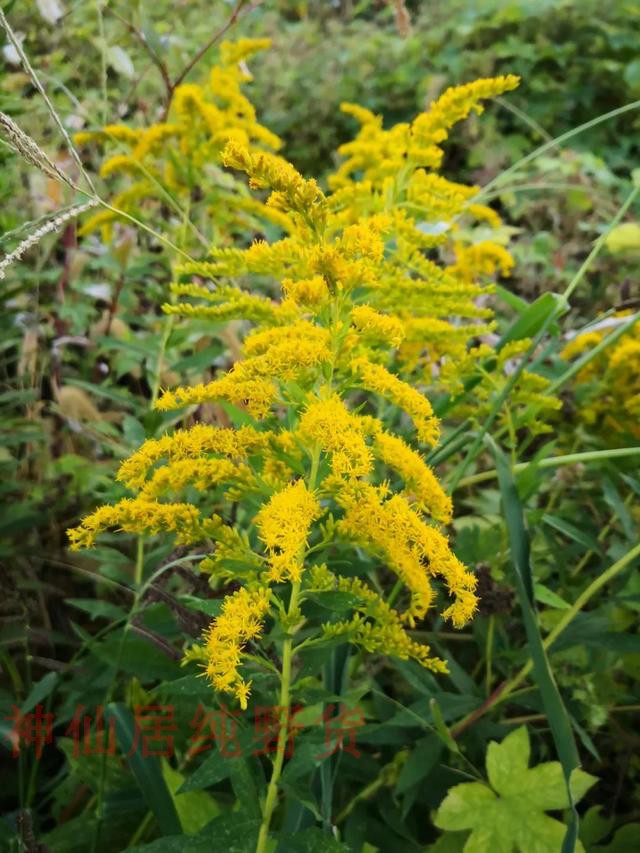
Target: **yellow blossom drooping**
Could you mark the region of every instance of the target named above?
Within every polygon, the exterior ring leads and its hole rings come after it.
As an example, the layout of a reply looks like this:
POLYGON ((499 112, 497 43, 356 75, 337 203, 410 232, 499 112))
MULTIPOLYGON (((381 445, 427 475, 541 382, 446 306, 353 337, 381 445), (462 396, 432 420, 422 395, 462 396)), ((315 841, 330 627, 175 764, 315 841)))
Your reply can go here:
POLYGON ((231 373, 207 384, 199 384, 195 386, 178 388, 174 391, 167 391, 158 399, 157 408, 161 411, 168 411, 190 405, 196 405, 223 400, 245 406, 250 414, 257 418, 264 417, 269 410, 275 399, 277 390, 272 382, 262 379, 244 379, 236 374, 231 373))
POLYGON ((351 364, 352 369, 361 385, 366 388, 379 394, 392 402, 409 415, 414 423, 419 439, 428 444, 433 445, 437 442, 439 434, 438 422, 434 415, 431 405, 426 397, 414 388, 388 371, 385 367, 371 362, 364 358, 357 358, 351 364))
POLYGON ((180 460, 158 468, 150 479, 143 487, 140 492, 141 497, 152 499, 156 499, 170 492, 180 492, 187 486, 191 485, 201 491, 213 488, 217 483, 229 481, 238 476, 239 468, 227 459, 213 459, 199 458, 180 460))
POLYGON ((257 514, 255 519, 260 538, 268 548, 270 569, 269 576, 271 580, 280 582, 285 579, 299 582, 302 572, 303 552, 305 548, 312 523, 320 517, 322 512, 319 502, 301 479, 294 483, 288 484, 283 490, 273 495, 257 514))
POLYGON ((450 550, 446 537, 424 522, 402 495, 394 495, 386 501, 382 490, 363 482, 343 484, 338 490, 336 499, 346 512, 339 524, 340 531, 349 538, 373 549, 384 556, 389 565, 412 593, 412 603, 405 615, 410 622, 423 617, 432 603, 434 593, 429 578, 439 576, 445 580, 448 592, 455 600, 442 614, 457 627, 462 627, 472 616, 478 604, 474 592, 476 580, 450 550))
POLYGON ((448 523, 452 516, 452 500, 444 491, 437 478, 418 452, 414 450, 399 437, 380 430, 375 436, 374 449, 375 455, 390 468, 396 471, 404 481, 406 490, 415 501, 420 509, 431 514, 435 520, 448 523))
POLYGON ((431 655, 431 649, 425 644, 414 641, 407 632, 397 612, 375 591, 359 578, 337 577, 327 570, 326 566, 314 568, 310 582, 312 587, 325 591, 336 589, 341 592, 348 593, 357 600, 355 615, 349 619, 325 624, 322 629, 327 637, 345 636, 351 642, 361 647, 370 653, 380 653, 404 660, 412 659, 434 672, 447 673, 447 667, 444 661, 431 655))
POLYGON ((149 439, 131 456, 121 464, 116 478, 131 488, 141 489, 144 485, 148 472, 155 464, 163 459, 173 462, 189 459, 197 459, 208 454, 216 453, 235 459, 241 459, 265 445, 269 437, 269 432, 260 432, 250 427, 243 427, 237 430, 216 427, 208 424, 197 424, 189 429, 179 429, 158 439, 149 439))
POLYGON ((269 610, 270 590, 266 586, 251 591, 243 587, 225 599, 220 615, 216 618, 204 635, 204 659, 206 675, 216 690, 228 693, 236 697, 242 709, 246 709, 251 683, 244 680, 239 672, 244 648, 247 643, 257 639, 262 632, 264 619, 269 610))
POLYGON ((67 531, 72 550, 93 547, 97 534, 110 528, 116 528, 131 533, 142 533, 147 532, 154 534, 164 531, 174 533, 178 542, 186 545, 198 540, 202 531, 199 512, 193 505, 185 503, 160 503, 154 500, 141 497, 134 499, 124 499, 113 506, 103 506, 84 518, 80 525, 67 531))

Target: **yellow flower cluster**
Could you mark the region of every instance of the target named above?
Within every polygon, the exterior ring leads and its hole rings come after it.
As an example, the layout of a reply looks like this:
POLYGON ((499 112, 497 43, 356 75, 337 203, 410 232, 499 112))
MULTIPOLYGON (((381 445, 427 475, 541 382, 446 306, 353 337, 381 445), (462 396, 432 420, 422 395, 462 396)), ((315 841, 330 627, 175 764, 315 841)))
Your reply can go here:
POLYGON ((364 477, 371 471, 373 462, 372 452, 365 440, 366 423, 349 410, 337 394, 328 398, 316 400, 307 406, 300 419, 298 430, 301 439, 308 442, 310 446, 317 445, 321 450, 330 455, 332 470, 337 476, 364 477))
POLYGON ((266 587, 260 587, 253 591, 243 588, 226 598, 223 604, 221 613, 207 631, 204 638, 206 654, 206 673, 216 690, 233 694, 240 703, 241 708, 246 709, 251 683, 244 680, 239 671, 245 644, 258 638, 262 632, 264 619, 270 608, 270 590, 266 587))
MULTIPOLYGON (((351 617, 317 630, 342 635, 365 649, 413 659, 439 672, 446 666, 407 632, 435 606, 456 627, 462 627, 476 610, 475 578, 455 556, 440 525, 451 522, 452 503, 422 455, 439 441, 439 422, 425 393, 434 366, 451 385, 461 377, 453 362, 468 357, 470 338, 490 331, 491 310, 478 302, 486 278, 509 271, 511 259, 500 243, 472 238, 473 229, 458 230, 458 219, 467 216, 497 229, 500 220, 488 209, 473 203, 474 189, 447 181, 435 172, 450 127, 480 107, 480 101, 514 88, 516 77, 484 80, 448 91, 412 123, 384 130, 381 120, 362 108, 346 107, 363 125, 358 137, 341 151, 348 158, 331 179, 328 194, 279 156, 260 147, 278 147, 258 125, 239 89, 243 74, 235 64, 254 49, 249 42, 222 46, 223 58, 212 77, 225 84, 211 100, 195 85, 176 93, 174 116, 157 136, 174 136, 186 163, 212 159, 246 175, 252 188, 267 195, 266 202, 255 202, 265 216, 276 212, 284 236, 273 241, 257 241, 247 248, 216 247, 208 260, 178 266, 168 313, 217 322, 240 318, 256 326, 244 336, 242 356, 210 382, 166 391, 156 405, 161 412, 223 401, 244 408, 249 425, 236 429, 199 424, 147 442, 121 466, 118 478, 139 496, 97 511, 69 534, 74 547, 90 546, 99 532, 113 526, 137 533, 171 531, 180 542, 198 543, 211 551, 201 565, 214 587, 223 578, 240 578, 243 588, 225 600, 221 613, 191 656, 202 661, 214 688, 233 694, 245 707, 251 684, 240 675, 245 645, 259 635, 272 599, 284 613, 279 586, 290 583, 290 608, 304 620, 305 597, 318 588, 350 591, 354 602, 351 617), (394 573, 407 591, 392 607, 370 584, 366 573, 375 567, 394 573), (336 552, 369 553, 361 578, 344 578, 330 565, 336 552), (439 248, 444 254, 427 257, 424 250, 439 248)), ((135 150, 156 150, 142 132, 111 134, 135 150)), ((244 202, 235 210, 257 210, 244 202)), ((243 194, 238 189, 228 207, 243 194)))
MULTIPOLYGON (((625 438, 637 441, 640 437, 640 324, 636 323, 624 335, 602 349, 595 357, 588 360, 577 374, 579 417, 584 423, 597 428, 604 437, 615 437, 616 443, 625 438)), ((608 325, 595 330, 586 332, 577 336, 566 345, 560 356, 568 360, 587 356, 591 350, 600 345, 615 331, 616 325, 608 325)), ((626 314, 619 314, 615 320, 619 323, 628 322, 626 314)))
POLYGON ((511 90, 518 84, 518 77, 508 76, 482 80, 448 90, 412 122, 384 128, 381 117, 350 103, 341 107, 362 125, 355 139, 338 149, 345 159, 328 181, 334 192, 329 198, 330 210, 337 221, 349 223, 358 217, 385 217, 386 245, 384 262, 379 269, 375 290, 369 297, 370 307, 395 314, 402 324, 402 340, 398 339, 400 373, 414 381, 422 376, 431 384, 439 384, 440 367, 447 361, 452 371, 468 349, 469 341, 492 332, 492 310, 478 301, 491 290, 493 276, 509 276, 514 262, 504 245, 506 233, 502 234, 500 217, 490 208, 472 201, 478 189, 450 181, 435 171, 441 165, 443 144, 453 124, 482 109, 481 101, 511 90), (424 249, 438 251, 445 264, 441 265, 424 255, 424 249), (481 324, 467 322, 473 318, 487 320, 481 324))
MULTIPOLYGON (((74 138, 78 145, 97 143, 115 151, 103 161, 100 171, 102 177, 126 176, 132 181, 117 191, 110 200, 113 208, 144 219, 144 205, 154 200, 173 210, 178 228, 184 218, 183 209, 189 207, 193 190, 207 188, 205 211, 213 221, 229 229, 258 227, 260 221, 271 220, 282 226, 282 216, 249 196, 240 182, 215 180, 215 169, 221 162, 222 151, 231 138, 245 145, 261 145, 272 151, 280 149, 281 140, 257 121, 254 107, 242 91, 242 86, 251 80, 245 60, 271 43, 268 39, 242 39, 235 43, 225 42, 220 46, 220 63, 211 70, 209 80, 203 85, 185 83, 175 88, 167 120, 145 128, 133 129, 123 125, 108 125, 97 130, 80 131, 74 138)), ((82 234, 101 228, 105 239, 111 238, 113 223, 121 217, 114 210, 102 210, 83 223, 82 234)))
POLYGON ((132 533, 147 532, 153 534, 164 532, 174 533, 178 543, 189 544, 201 538, 203 530, 198 511, 194 506, 188 503, 162 503, 142 496, 134 499, 123 499, 113 506, 103 506, 83 519, 81 526, 68 531, 68 536, 73 550, 93 547, 98 534, 110 528, 115 528, 132 533))
POLYGON ((312 523, 323 514, 316 496, 308 490, 303 480, 297 480, 272 496, 257 514, 255 519, 261 540, 267 548, 269 556, 269 580, 279 582, 285 579, 297 582, 301 579, 305 549, 312 523))
MULTIPOLYGON (((500 396, 512 373, 529 348, 531 340, 525 339, 510 342, 497 351, 492 347, 483 343, 469 348, 460 356, 457 365, 446 361, 441 366, 440 385, 454 395, 461 394, 461 399, 455 409, 458 417, 480 423, 489 414, 496 399, 500 396), (465 395, 463 377, 472 375, 479 370, 478 382, 474 386, 472 395, 465 395), (492 364, 492 370, 484 370, 482 364, 492 364)), ((517 441, 515 426, 530 406, 539 414, 535 419, 527 418, 527 428, 531 434, 542 434, 552 431, 553 416, 562 406, 562 401, 547 392, 549 382, 545 377, 525 369, 520 374, 501 407, 498 424, 509 433, 508 443, 515 448, 517 441)))
POLYGON ((348 593, 356 599, 356 614, 350 619, 324 624, 323 633, 330 638, 343 636, 371 653, 380 653, 403 659, 413 659, 427 668, 437 672, 447 672, 446 664, 440 659, 432 656, 427 645, 414 641, 406 631, 398 614, 384 599, 359 578, 336 577, 324 564, 313 568, 310 579, 310 587, 321 592, 337 590, 348 593))

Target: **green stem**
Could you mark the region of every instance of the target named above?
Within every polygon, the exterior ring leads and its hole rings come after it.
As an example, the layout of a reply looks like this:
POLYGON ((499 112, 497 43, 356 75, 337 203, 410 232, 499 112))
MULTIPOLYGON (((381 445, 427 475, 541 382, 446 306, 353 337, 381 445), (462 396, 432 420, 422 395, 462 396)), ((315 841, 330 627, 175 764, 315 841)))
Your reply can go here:
POLYGON ((486 688, 486 695, 489 696, 491 692, 491 686, 493 678, 492 668, 495 627, 495 615, 492 614, 489 618, 486 642, 486 674, 485 678, 486 688))
POLYGON ((616 109, 601 115, 558 136, 543 144, 508 168, 491 181, 474 197, 470 199, 468 203, 474 203, 485 197, 494 187, 498 186, 509 176, 513 174, 533 160, 550 150, 561 145, 578 134, 608 120, 630 111, 640 108, 640 100, 636 100, 616 109))
MULTIPOLYGON (((270 823, 277 802, 278 784, 282 771, 286 750, 289 727, 290 701, 290 690, 291 684, 293 635, 289 635, 283 644, 283 648, 279 702, 280 713, 278 739, 276 749, 276 753, 263 810, 263 818, 259 833, 256 849, 256 853, 264 853, 268 840, 270 823)), ((296 610, 300 589, 300 582, 292 583, 291 596, 287 616, 292 617, 296 610)))
POLYGON ((592 262, 601 250, 607 238, 611 232, 618 224, 637 196, 640 191, 640 184, 633 187, 624 202, 619 209, 616 214, 596 241, 591 251, 565 290, 563 294, 564 299, 568 301, 573 293, 584 277, 592 262))
POLYGON ((150 405, 151 411, 155 408, 159 395, 162 370, 162 365, 168 342, 173 327, 174 315, 169 315, 164 319, 162 336, 154 370, 152 390, 150 405))
MULTIPOLYGON (((542 469, 591 461, 618 458, 640 454, 640 447, 630 447, 626 448, 618 448, 601 451, 590 451, 570 454, 554 457, 550 457, 536 461, 517 463, 513 468, 514 473, 518 473, 532 466, 542 469)), ((497 472, 494 468, 490 470, 465 477, 457 482, 457 488, 473 485, 497 478, 497 472)))
POLYGON ((143 580, 144 558, 144 537, 140 534, 137 539, 137 547, 134 582, 136 587, 138 590, 143 580))

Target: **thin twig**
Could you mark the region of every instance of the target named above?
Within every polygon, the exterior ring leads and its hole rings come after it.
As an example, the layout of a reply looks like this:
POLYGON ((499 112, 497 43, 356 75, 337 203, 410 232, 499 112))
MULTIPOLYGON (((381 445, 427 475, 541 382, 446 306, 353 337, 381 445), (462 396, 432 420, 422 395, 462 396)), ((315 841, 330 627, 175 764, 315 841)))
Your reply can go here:
MULTIPOLYGON (((175 90, 180 85, 195 66, 215 43, 226 34, 229 29, 236 23, 239 18, 241 10, 246 4, 247 0, 238 0, 227 22, 201 47, 190 61, 185 66, 173 81, 171 96, 167 105, 167 113, 175 90)), ((255 2, 251 3, 247 11, 247 15, 260 4, 261 0, 255 0, 255 2)))
POLYGON ((149 56, 153 64, 158 70, 161 75, 166 91, 166 96, 169 101, 171 99, 174 86, 170 78, 167 66, 154 50, 142 33, 130 22, 113 9, 109 7, 106 8, 121 22, 138 41, 149 56))

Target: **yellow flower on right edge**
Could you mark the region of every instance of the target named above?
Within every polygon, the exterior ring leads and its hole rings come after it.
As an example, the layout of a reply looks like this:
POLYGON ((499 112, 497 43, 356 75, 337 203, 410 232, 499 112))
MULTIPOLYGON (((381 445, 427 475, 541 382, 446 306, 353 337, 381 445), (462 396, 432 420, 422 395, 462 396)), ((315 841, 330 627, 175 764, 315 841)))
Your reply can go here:
MULTIPOLYGON (((591 428, 596 428, 604 438, 610 438, 618 444, 625 439, 637 440, 640 436, 640 324, 636 324, 611 345, 605 347, 593 358, 587 361, 576 374, 576 387, 577 417, 591 428)), ((618 326, 611 324, 578 335, 567 344, 561 353, 562 359, 571 360, 584 356, 607 339, 618 326)), ((616 315, 617 323, 625 323, 631 312, 616 315)))

